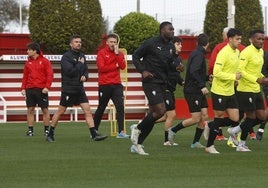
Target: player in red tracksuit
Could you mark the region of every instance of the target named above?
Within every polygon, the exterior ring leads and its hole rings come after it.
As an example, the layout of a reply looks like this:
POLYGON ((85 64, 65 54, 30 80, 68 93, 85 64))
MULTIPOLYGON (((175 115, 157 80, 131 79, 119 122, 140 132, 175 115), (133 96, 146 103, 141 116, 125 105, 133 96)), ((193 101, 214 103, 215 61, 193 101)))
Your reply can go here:
POLYGON ((48 98, 48 92, 51 86, 53 79, 53 70, 50 61, 46 58, 45 58, 40 50, 39 44, 35 43, 31 43, 27 45, 28 59, 24 66, 21 90, 22 95, 26 97, 27 112, 27 116, 28 130, 26 133, 27 136, 33 136, 34 134, 33 130, 34 120, 34 110, 37 104, 42 109, 43 115, 44 131, 45 135, 48 134, 48 130, 50 118, 48 108, 49 103, 48 98))
POLYGON ((116 117, 118 125, 118 131, 117 138, 129 138, 129 135, 126 134, 124 128, 124 101, 123 86, 121 83, 120 74, 120 70, 126 69, 125 59, 123 53, 119 51, 118 46, 118 36, 115 34, 110 34, 107 36, 106 47, 100 50, 97 55, 97 61, 96 59, 98 71, 98 83, 99 87, 98 90, 99 100, 99 104, 97 109, 94 115, 94 122, 96 130, 98 130, 104 111, 110 99, 112 100, 115 106, 116 110, 116 117))

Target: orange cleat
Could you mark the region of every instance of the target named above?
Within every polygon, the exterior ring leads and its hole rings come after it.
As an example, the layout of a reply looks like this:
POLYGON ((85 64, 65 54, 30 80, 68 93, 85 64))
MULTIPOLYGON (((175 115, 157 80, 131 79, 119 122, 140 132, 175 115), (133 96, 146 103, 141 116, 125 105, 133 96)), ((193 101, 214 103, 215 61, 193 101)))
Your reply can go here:
POLYGON ((215 139, 215 140, 220 141, 224 141, 229 139, 223 136, 225 135, 217 135, 215 139))

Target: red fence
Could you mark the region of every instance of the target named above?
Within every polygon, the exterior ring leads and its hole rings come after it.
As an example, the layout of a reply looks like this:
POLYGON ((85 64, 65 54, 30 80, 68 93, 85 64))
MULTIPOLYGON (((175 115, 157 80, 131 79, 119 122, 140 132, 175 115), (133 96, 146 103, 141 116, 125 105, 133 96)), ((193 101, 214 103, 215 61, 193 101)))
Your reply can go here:
MULTIPOLYGON (((0 33, 0 56, 4 54, 13 55, 13 54, 20 55, 24 54, 25 56, 27 50, 26 46, 30 41, 30 39, 29 34, 14 34, 0 33)), ((181 37, 183 41, 182 45, 183 45, 182 51, 180 54, 183 60, 188 58, 190 53, 196 46, 196 38, 193 36, 179 36, 181 37)), ((268 38, 267 36, 265 41, 264 48, 264 49, 268 50, 268 38)), ((104 34, 103 39, 103 40, 100 45, 101 46, 104 44, 106 39, 104 34)), ((209 58, 211 53, 207 53, 207 58, 209 58)))

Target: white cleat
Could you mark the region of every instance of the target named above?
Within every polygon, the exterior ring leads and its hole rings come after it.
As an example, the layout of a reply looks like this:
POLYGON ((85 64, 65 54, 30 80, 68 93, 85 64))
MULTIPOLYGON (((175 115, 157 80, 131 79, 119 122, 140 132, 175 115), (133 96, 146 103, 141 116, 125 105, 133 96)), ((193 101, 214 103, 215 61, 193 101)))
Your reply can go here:
POLYGON ((166 143, 165 141, 163 145, 166 146, 178 146, 178 143, 173 143, 173 145, 170 141, 166 141, 166 143))
POLYGON ((236 149, 236 151, 241 152, 250 152, 251 150, 245 145, 240 145, 242 146, 237 146, 236 149))
POLYGON ((210 145, 212 146, 205 148, 205 152, 212 154, 219 154, 219 152, 215 149, 214 145, 210 145))
POLYGON ((136 153, 140 155, 150 155, 148 153, 144 153, 146 152, 142 149, 145 147, 139 144, 135 145, 132 145, 130 149, 131 153, 136 153))
POLYGON ((231 137, 234 145, 238 146, 237 134, 233 133, 232 128, 228 128, 227 131, 231 137))
POLYGON ((137 124, 133 124, 133 126, 132 124, 130 128, 131 130, 131 140, 134 145, 137 145, 138 141, 138 136, 139 138, 140 131, 137 127, 137 124))

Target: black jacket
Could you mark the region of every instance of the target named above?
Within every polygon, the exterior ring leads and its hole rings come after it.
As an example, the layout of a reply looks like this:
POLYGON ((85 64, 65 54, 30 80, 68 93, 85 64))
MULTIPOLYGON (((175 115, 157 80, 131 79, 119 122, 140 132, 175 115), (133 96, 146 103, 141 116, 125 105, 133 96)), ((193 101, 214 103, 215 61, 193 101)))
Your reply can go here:
POLYGON ((176 55, 178 57, 175 57, 170 70, 168 73, 168 83, 167 88, 170 92, 174 92, 176 89, 177 84, 181 85, 182 86, 184 80, 183 79, 181 76, 179 71, 175 70, 174 71, 174 67, 175 67, 179 66, 182 62, 181 58, 176 55))
POLYGON ((88 80, 88 68, 86 62, 82 63, 78 61, 79 56, 80 57, 84 57, 85 60, 85 56, 84 54, 80 52, 76 52, 70 49, 70 50, 63 54, 61 61, 61 65, 62 85, 62 92, 64 92, 72 94, 81 93, 85 91, 84 89, 83 82, 80 81, 82 75, 84 75, 88 80))
POLYGON ((186 72, 184 89, 184 93, 193 94, 202 94, 201 89, 205 87, 206 86, 207 76, 207 72, 205 56, 205 50, 202 46, 198 46, 194 51, 192 51, 189 57, 187 64, 186 72))
POLYGON ((133 61, 134 64, 138 72, 142 73, 143 71, 147 71, 153 74, 153 78, 149 79, 148 78, 146 79, 142 78, 142 82, 153 83, 157 83, 166 84, 168 79, 168 72, 170 68, 170 64, 173 62, 174 54, 173 55, 174 49, 175 51, 174 46, 172 42, 165 42, 161 36, 157 36, 159 37, 154 37, 147 40, 134 52, 132 57, 133 61))

